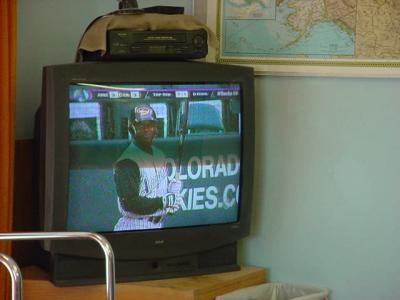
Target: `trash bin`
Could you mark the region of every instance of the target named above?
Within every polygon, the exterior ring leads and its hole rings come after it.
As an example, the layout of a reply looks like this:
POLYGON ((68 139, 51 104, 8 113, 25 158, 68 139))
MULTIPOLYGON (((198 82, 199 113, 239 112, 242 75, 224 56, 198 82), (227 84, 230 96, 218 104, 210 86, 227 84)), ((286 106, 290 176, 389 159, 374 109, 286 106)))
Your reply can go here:
POLYGON ((240 289, 217 297, 216 300, 328 300, 329 291, 324 288, 317 288, 315 287, 297 284, 283 283, 267 283, 251 287, 240 289))

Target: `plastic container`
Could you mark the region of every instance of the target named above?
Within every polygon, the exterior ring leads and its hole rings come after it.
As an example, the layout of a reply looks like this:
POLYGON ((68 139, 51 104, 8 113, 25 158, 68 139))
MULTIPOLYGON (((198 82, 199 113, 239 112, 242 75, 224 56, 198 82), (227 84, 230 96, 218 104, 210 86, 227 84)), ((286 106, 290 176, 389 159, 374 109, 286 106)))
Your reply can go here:
POLYGON ((260 285, 241 289, 217 297, 216 300, 328 300, 329 293, 328 289, 309 286, 297 284, 283 283, 268 283, 260 285))

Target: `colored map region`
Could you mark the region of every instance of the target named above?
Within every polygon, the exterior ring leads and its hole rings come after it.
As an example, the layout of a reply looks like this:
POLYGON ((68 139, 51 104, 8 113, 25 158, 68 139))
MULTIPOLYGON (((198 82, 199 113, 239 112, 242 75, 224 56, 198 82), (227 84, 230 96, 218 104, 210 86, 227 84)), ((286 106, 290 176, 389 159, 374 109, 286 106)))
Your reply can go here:
POLYGON ((357 7, 357 18, 356 41, 357 57, 361 58, 384 59, 396 59, 400 58, 400 0, 358 0, 357 7))
POLYGON ((236 19, 271 19, 275 18, 275 8, 276 4, 275 0, 230 0, 225 3, 225 18, 236 19))
POLYGON ((299 58, 382 59, 400 59, 400 0, 394 0, 252 0, 223 0, 222 5, 222 30, 223 34, 222 47, 222 56, 264 58, 299 58))

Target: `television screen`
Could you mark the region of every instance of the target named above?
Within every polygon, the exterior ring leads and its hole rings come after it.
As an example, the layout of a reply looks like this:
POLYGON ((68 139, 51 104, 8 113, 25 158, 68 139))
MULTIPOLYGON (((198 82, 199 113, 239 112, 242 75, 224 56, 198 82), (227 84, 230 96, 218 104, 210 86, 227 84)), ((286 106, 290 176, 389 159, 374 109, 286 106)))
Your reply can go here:
POLYGON ((228 223, 238 222, 240 200, 241 122, 241 89, 239 83, 184 83, 118 84, 85 82, 69 84, 69 169, 67 230, 78 230, 102 232, 142 230, 228 223), (140 141, 147 136, 151 141, 147 145, 140 141), (173 206, 164 205, 171 200, 173 206), (150 127, 142 130, 143 125, 150 127))

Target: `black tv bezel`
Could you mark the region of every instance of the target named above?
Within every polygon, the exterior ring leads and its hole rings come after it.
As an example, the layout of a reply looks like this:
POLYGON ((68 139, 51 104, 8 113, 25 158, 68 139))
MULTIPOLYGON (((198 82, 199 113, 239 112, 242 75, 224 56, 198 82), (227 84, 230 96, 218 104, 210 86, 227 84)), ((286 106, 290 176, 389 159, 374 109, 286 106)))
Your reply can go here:
MULTIPOLYGON (((44 67, 42 115, 41 133, 44 138, 41 160, 44 164, 42 175, 44 182, 42 193, 44 212, 44 220, 43 229, 47 231, 66 231, 68 204, 68 171, 69 131, 68 124, 69 86, 73 83, 105 83, 114 84, 144 82, 148 84, 164 82, 177 83, 240 83, 242 95, 242 140, 241 179, 240 188, 241 198, 238 222, 226 224, 219 224, 155 230, 102 233, 111 243, 117 260, 146 259, 171 257, 204 251, 233 243, 248 235, 250 231, 251 207, 253 192, 254 147, 254 76, 252 68, 246 67, 197 62, 175 61, 137 61, 135 62, 88 62, 44 67), (59 202, 55 207, 53 200, 59 202)), ((49 241, 44 248, 52 253, 93 258, 102 258, 102 253, 94 243, 87 241, 49 241)))

